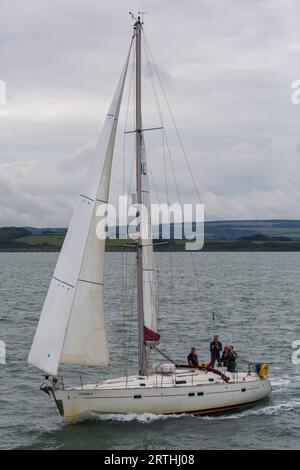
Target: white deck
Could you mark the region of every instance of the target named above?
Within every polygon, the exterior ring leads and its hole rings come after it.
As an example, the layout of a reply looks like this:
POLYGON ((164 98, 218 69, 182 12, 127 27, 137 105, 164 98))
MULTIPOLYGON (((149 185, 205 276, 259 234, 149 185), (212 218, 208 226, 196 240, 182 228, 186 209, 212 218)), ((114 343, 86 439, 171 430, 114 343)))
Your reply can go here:
MULTIPOLYGON (((69 388, 72 390, 76 390, 123 389, 150 389, 148 388, 185 387, 215 384, 222 384, 226 383, 222 377, 212 372, 209 372, 190 369, 180 369, 173 373, 164 374, 160 373, 154 373, 147 376, 138 376, 140 375, 119 377, 115 379, 110 379, 93 384, 85 384, 82 386, 69 388)), ((229 383, 247 383, 260 380, 256 373, 252 372, 250 374, 245 372, 235 373, 228 372, 220 368, 219 371, 229 378, 229 383)))

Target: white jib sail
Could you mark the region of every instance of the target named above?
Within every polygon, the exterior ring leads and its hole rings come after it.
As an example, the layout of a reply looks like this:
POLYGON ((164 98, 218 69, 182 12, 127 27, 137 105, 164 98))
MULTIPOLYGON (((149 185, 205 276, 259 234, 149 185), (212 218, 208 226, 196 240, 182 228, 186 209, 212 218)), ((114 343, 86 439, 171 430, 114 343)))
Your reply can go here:
POLYGON ((114 146, 117 124, 130 53, 130 50, 108 113, 101 132, 87 181, 87 189, 81 194, 70 224, 51 282, 44 305, 28 359, 29 363, 53 375, 57 374, 60 362, 103 366, 107 365, 109 360, 104 311, 104 269, 105 241, 97 238, 96 231, 96 211, 100 204, 107 206, 114 146))
POLYGON ((151 219, 151 206, 147 168, 144 141, 143 143, 141 161, 141 178, 142 200, 142 204, 146 209, 146 211, 141 210, 141 215, 142 221, 141 226, 141 230, 143 249, 143 298, 144 320, 145 326, 153 332, 157 333, 157 327, 156 312, 157 308, 156 301, 156 265, 152 239, 153 239, 151 219))

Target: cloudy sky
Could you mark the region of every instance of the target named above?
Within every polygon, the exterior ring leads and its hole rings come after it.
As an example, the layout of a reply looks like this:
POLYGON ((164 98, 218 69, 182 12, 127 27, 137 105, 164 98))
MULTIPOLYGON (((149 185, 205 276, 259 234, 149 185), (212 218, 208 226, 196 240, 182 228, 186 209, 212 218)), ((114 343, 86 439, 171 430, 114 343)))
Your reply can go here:
MULTIPOLYGON (((0 105, 0 225, 68 226, 76 197, 82 186, 86 170, 129 46, 132 24, 127 11, 145 10, 145 31, 180 132, 206 212, 207 219, 300 218, 300 107, 291 102, 291 83, 300 77, 300 4, 298 0, 168 0, 151 0, 139 2, 134 0, 0 0, 0 80, 6 81, 6 105, 0 105)), ((176 141, 170 130, 170 146, 174 158, 177 182, 184 201, 192 199, 191 179, 183 156, 176 148, 176 141)), ((165 186, 161 162, 161 140, 154 132, 152 143, 147 134, 147 150, 157 192, 165 186)), ((124 116, 120 123, 121 135, 117 140, 112 193, 122 192, 122 173, 124 116)), ((144 65, 143 74, 145 80, 144 123, 150 126, 160 125, 151 96, 147 69, 144 65)))

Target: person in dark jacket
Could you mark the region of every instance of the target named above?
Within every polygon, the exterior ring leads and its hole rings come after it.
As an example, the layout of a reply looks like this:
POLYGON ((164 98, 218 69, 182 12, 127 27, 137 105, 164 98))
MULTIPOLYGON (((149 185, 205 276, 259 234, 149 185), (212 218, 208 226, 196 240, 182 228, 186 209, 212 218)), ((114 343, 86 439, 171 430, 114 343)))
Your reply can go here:
POLYGON ((223 365, 223 366, 227 368, 227 364, 228 360, 227 356, 229 348, 230 347, 226 345, 224 348, 221 359, 221 361, 220 361, 223 365))
POLYGON ((197 350, 194 346, 191 350, 191 352, 188 356, 187 361, 188 359, 188 365, 191 367, 198 367, 198 357, 196 353, 197 350))
POLYGON ((228 351, 226 357, 227 370, 230 372, 235 372, 236 370, 236 364, 237 354, 232 345, 230 345, 228 349, 228 351))
POLYGON ((220 354, 222 350, 222 343, 219 341, 218 336, 219 335, 214 335, 213 340, 210 344, 211 360, 211 367, 213 368, 216 360, 219 366, 221 359, 220 354))

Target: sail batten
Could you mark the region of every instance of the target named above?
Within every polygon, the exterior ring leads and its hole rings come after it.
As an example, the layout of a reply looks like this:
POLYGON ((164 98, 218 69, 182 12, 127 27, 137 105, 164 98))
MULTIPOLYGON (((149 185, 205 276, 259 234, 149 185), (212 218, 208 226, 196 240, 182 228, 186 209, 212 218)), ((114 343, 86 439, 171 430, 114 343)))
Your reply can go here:
POLYGON ((115 138, 119 113, 131 48, 131 46, 113 99, 104 123, 87 180, 87 188, 81 193, 68 230, 49 288, 28 359, 29 363, 51 374, 56 375, 60 362, 103 366, 108 365, 109 359, 104 310, 104 274, 105 240, 98 239, 96 233, 97 219, 96 215, 100 204, 106 209, 108 199, 115 138))

